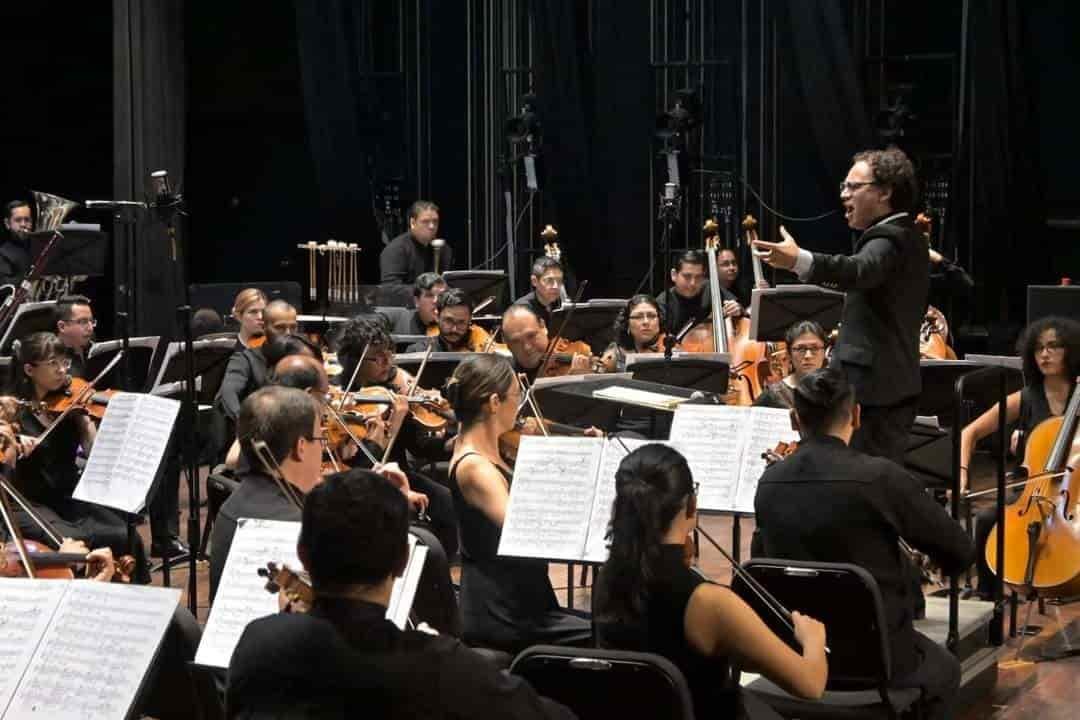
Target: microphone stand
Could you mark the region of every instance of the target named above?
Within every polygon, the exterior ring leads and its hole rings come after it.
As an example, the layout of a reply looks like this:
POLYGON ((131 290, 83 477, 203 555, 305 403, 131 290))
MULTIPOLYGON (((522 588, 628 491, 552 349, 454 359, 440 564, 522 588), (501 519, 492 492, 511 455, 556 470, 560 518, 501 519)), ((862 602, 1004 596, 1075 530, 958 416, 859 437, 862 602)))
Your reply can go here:
MULTIPOLYGON (((663 224, 661 239, 662 256, 666 264, 670 264, 670 238, 673 227, 679 218, 680 204, 678 186, 669 183, 674 189, 669 198, 666 192, 660 198, 659 216, 663 224)), ((669 270, 665 275, 665 293, 669 299, 665 306, 665 315, 664 322, 666 330, 664 337, 664 361, 669 364, 673 356, 673 350, 677 340, 675 328, 672 328, 673 304, 678 302, 671 275, 669 270)))

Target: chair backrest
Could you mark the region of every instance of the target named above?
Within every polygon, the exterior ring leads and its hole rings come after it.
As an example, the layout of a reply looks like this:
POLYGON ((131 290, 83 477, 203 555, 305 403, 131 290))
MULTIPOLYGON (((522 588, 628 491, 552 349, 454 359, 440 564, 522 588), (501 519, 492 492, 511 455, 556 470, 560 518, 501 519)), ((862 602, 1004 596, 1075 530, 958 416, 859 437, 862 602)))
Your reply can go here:
POLYGON ((541 694, 567 706, 582 720, 618 717, 639 717, 657 720, 692 720, 694 716, 692 699, 684 676, 671 662, 658 655, 636 652, 538 645, 525 649, 513 661, 510 671, 526 680, 541 694))
MULTIPOLYGON (((883 603, 876 581, 866 570, 853 564, 800 561, 762 558, 748 561, 743 566, 762 586, 788 610, 797 611, 815 618, 826 626, 829 655, 829 673, 828 688, 832 690, 853 690, 885 687, 891 676, 891 656, 883 603)), ((771 629, 794 648, 801 651, 791 632, 740 577, 736 576, 731 589, 752 606, 771 629)))

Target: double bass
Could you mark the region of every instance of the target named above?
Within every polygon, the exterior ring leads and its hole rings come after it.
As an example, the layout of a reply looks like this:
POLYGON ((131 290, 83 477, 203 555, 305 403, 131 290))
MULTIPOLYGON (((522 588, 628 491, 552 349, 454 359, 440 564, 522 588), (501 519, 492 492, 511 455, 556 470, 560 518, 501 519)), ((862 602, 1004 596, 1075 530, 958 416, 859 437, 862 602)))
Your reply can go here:
POLYGON ((1026 594, 1049 598, 1071 597, 1080 594, 1080 503, 1077 497, 1080 485, 1077 469, 1080 458, 1080 443, 1076 428, 1080 422, 1080 391, 1075 390, 1063 415, 1045 420, 1033 429, 1027 441, 1023 466, 1027 471, 1028 479, 1019 498, 1005 508, 1003 526, 994 525, 985 546, 985 558, 991 571, 997 574, 997 535, 1002 531, 1005 550, 1002 581, 1026 594))

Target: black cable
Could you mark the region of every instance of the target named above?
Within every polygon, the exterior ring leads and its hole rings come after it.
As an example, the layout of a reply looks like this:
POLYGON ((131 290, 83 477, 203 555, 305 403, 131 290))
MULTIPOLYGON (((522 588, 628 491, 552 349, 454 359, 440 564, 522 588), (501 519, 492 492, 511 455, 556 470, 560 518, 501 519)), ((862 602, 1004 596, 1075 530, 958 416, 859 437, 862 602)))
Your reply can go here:
MULTIPOLYGON (((474 270, 483 268, 492 264, 507 248, 510 242, 510 237, 490 258, 469 269, 474 270)), ((515 235, 522 219, 530 207, 535 197, 536 193, 530 193, 528 201, 521 210, 513 226, 513 234, 515 235)))
MULTIPOLYGON (((741 178, 739 178, 740 182, 753 196, 763 208, 773 216, 791 222, 812 222, 819 221, 839 213, 841 209, 835 209, 831 211, 814 216, 801 217, 789 216, 773 208, 764 201, 754 188, 754 187, 741 178)), ((719 175, 724 175, 729 173, 718 171, 703 169, 697 169, 693 171, 702 174, 719 175)))

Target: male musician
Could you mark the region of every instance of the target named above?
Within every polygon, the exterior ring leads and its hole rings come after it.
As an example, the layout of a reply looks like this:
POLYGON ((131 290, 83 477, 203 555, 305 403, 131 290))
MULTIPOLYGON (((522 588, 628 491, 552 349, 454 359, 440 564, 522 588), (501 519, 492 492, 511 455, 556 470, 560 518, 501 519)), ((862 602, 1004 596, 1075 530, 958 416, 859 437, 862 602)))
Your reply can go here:
POLYGON ((86 356, 93 339, 96 321, 93 315, 89 298, 83 295, 67 295, 58 300, 54 310, 54 318, 57 336, 64 345, 71 360, 70 375, 88 380, 85 376, 86 356))
MULTIPOLYGON (((466 293, 457 287, 442 293, 436 302, 436 314, 439 333, 435 340, 434 352, 467 352, 475 350, 469 344, 471 332, 472 306, 466 293)), ((424 352, 430 343, 423 341, 412 345, 406 350, 410 352, 424 352)))
POLYGON ((553 258, 545 256, 537 259, 531 267, 530 282, 533 290, 515 301, 515 304, 525 304, 530 306, 547 324, 551 324, 551 314, 561 306, 564 283, 564 272, 560 263, 553 258))
POLYGON ((238 349, 230 358, 215 402, 216 406, 228 420, 235 423, 239 414, 241 402, 250 394, 267 383, 267 362, 264 350, 270 347, 275 338, 297 332, 298 326, 296 309, 284 300, 278 299, 266 305, 263 314, 266 339, 262 347, 238 349))
POLYGON ((33 230, 33 220, 30 205, 23 200, 13 200, 5 205, 4 224, 5 231, 0 242, 0 285, 16 285, 22 281, 29 268, 32 259, 29 254, 27 234, 33 230))
MULTIPOLYGON (((512 355, 513 364, 516 371, 525 373, 530 382, 535 380, 540 369, 540 365, 549 343, 547 324, 538 311, 528 304, 515 304, 506 309, 502 318, 502 327, 503 337, 512 355)), ((575 354, 570 363, 570 374, 587 374, 595 371, 594 359, 588 356, 575 354)))
POLYGON ((745 308, 748 304, 749 298, 744 297, 738 283, 740 268, 736 251, 732 248, 720 248, 717 253, 717 268, 720 287, 730 293, 745 308))
MULTIPOLYGON (((657 297, 657 302, 669 332, 680 333, 690 324, 697 324, 707 319, 711 313, 711 297, 707 284, 707 260, 704 252, 697 250, 689 250, 680 255, 670 273, 672 287, 657 297)), ((721 286, 722 308, 725 318, 741 315, 743 311, 735 296, 721 286)))
POLYGON ((380 257, 381 283, 387 285, 410 286, 422 272, 442 272, 451 268, 452 252, 450 245, 446 243, 439 251, 438 264, 432 242, 438 234, 439 222, 439 209, 432 201, 418 200, 408 208, 409 230, 395 238, 382 250, 380 257))
POLYGON ((408 334, 424 335, 436 324, 437 318, 436 304, 439 297, 447 290, 447 286, 441 275, 434 273, 423 273, 415 280, 413 292, 413 300, 415 308, 411 321, 408 334))
POLYGON ((928 284, 926 239, 914 227, 913 216, 918 190, 913 166, 901 149, 859 152, 841 187, 841 199, 849 227, 861 232, 853 255, 830 255, 803 250, 782 226, 782 243, 758 242, 754 245, 764 261, 776 267, 794 270, 801 281, 834 286, 846 292, 839 337, 832 356, 853 383, 862 412, 862 425, 855 437, 855 446, 868 453, 900 461, 906 448, 909 429, 914 419, 921 390, 919 359, 919 331, 926 307, 928 284))
POLYGON ((947 717, 959 685, 959 662, 945 649, 914 630, 911 619, 916 598, 898 544, 901 539, 930 556, 945 572, 960 572, 969 565, 973 556, 972 542, 961 526, 927 495, 920 484, 893 461, 864 454, 849 445, 861 419, 861 409, 845 376, 837 367, 813 371, 801 379, 794 393, 795 411, 803 439, 796 453, 768 468, 761 477, 754 504, 765 557, 826 562, 845 562, 859 565, 874 576, 883 599, 892 658, 893 687, 922 687, 927 718, 947 717))
POLYGON ((354 472, 347 477, 333 476, 307 496, 297 551, 312 580, 315 602, 307 614, 277 614, 249 623, 239 641, 230 661, 226 699, 228 716, 350 717, 360 715, 375 717, 534 718, 573 717, 565 708, 538 696, 526 682, 498 670, 490 661, 447 634, 435 636, 414 631, 401 631, 385 618, 395 579, 403 574, 408 558, 408 507, 399 493, 381 478, 369 472, 354 472))

